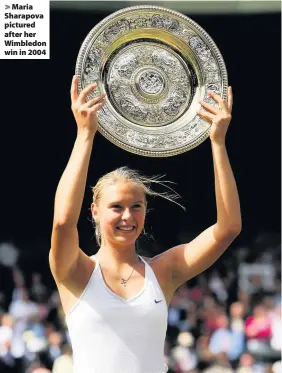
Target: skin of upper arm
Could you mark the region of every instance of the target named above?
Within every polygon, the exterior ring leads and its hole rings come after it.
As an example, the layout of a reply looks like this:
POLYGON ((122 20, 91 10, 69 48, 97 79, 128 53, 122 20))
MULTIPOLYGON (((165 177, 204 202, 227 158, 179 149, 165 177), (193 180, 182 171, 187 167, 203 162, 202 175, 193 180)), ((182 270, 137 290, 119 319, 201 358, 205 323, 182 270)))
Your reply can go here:
POLYGON ((79 245, 78 232, 76 227, 60 226, 54 226, 52 232, 51 244, 51 248, 49 254, 49 260, 51 271, 56 281, 61 281, 68 277, 69 273, 74 270, 78 263, 80 252, 79 245))
POLYGON ((176 246, 161 254, 165 260, 163 261, 169 264, 169 273, 171 277, 169 280, 174 291, 182 284, 209 268, 226 250, 237 236, 237 232, 224 232, 221 234, 214 234, 214 226, 211 226, 189 243, 176 246))

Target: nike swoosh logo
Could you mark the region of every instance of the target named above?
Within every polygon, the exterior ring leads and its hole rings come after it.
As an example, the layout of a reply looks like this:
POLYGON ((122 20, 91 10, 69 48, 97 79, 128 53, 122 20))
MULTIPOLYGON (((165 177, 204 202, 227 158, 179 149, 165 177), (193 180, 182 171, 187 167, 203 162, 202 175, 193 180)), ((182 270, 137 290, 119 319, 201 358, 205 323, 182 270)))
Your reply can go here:
POLYGON ((154 303, 158 303, 162 302, 162 300, 156 301, 158 300, 153 300, 156 302, 154 303))

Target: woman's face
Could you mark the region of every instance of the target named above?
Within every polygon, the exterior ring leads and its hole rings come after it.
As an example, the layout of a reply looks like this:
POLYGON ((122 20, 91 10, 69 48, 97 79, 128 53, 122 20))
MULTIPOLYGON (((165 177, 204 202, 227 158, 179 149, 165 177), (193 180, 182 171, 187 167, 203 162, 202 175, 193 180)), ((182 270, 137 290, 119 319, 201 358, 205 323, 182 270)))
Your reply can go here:
POLYGON ((124 181, 120 181, 112 185, 108 185, 104 187, 98 206, 92 204, 92 212, 94 218, 99 225, 102 239, 102 242, 127 246, 135 245, 135 241, 143 230, 146 211, 145 197, 142 188, 135 184, 124 181))

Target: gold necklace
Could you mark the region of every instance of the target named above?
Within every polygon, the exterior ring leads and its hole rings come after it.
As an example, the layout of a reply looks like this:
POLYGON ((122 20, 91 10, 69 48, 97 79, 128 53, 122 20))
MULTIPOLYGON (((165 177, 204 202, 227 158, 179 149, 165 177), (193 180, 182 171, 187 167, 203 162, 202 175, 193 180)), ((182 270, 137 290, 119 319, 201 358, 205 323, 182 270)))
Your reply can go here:
POLYGON ((120 282, 125 288, 127 283, 128 282, 132 275, 134 271, 134 266, 132 270, 132 271, 129 277, 127 278, 129 279, 124 279, 122 276, 120 282))

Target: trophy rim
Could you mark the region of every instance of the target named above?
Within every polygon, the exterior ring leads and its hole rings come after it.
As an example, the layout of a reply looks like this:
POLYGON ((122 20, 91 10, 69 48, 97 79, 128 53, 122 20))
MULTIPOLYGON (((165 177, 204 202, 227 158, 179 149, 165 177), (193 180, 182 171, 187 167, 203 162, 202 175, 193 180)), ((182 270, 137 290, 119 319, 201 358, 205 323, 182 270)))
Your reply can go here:
MULTIPOLYGON (((123 8, 110 14, 104 18, 89 31, 81 46, 76 60, 75 73, 78 77, 78 89, 79 93, 83 89, 81 76, 83 71, 83 63, 85 59, 86 53, 93 38, 105 26, 120 15, 126 16, 126 15, 136 11, 159 11, 165 14, 171 15, 181 19, 190 25, 193 31, 205 41, 205 43, 209 45, 213 52, 221 74, 221 79, 222 91, 220 95, 223 99, 227 99, 228 79, 227 69, 221 52, 212 38, 199 24, 189 17, 177 11, 165 7, 153 5, 137 5, 123 8)), ((153 158, 168 157, 178 155, 193 149, 205 141, 209 137, 210 127, 196 137, 189 143, 173 149, 167 149, 155 151, 150 149, 144 149, 140 147, 130 145, 127 143, 120 140, 114 136, 100 124, 99 113, 98 114, 98 132, 102 134, 108 140, 122 149, 134 154, 153 158)))

